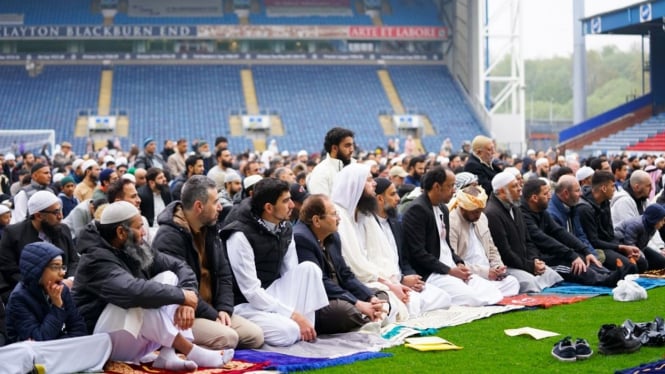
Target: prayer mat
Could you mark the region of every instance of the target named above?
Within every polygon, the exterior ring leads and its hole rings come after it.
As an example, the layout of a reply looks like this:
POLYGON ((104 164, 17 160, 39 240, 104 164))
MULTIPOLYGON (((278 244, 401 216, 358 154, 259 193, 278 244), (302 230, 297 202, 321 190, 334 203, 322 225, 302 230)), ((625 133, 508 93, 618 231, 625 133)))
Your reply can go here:
POLYGON ((505 297, 497 304, 504 305, 520 305, 528 307, 539 307, 548 308, 556 305, 569 304, 583 301, 594 296, 592 295, 588 295, 568 296, 552 294, 522 294, 514 296, 505 297))
MULTIPOLYGON (((551 287, 547 288, 542 291, 542 294, 557 294, 580 295, 611 295, 612 288, 608 287, 586 286, 575 283, 563 282, 551 287)), ((646 290, 658 287, 665 286, 665 279, 646 278, 640 277, 635 281, 646 290)))
POLYGON ((661 279, 665 279, 665 269, 661 269, 657 270, 652 270, 644 271, 646 272, 640 274, 640 277, 651 278, 661 279))
MULTIPOLYGON (((176 372, 164 369, 152 368, 151 363, 137 365, 116 361, 108 361, 104 367, 104 373, 111 374, 167 374, 184 373, 181 371, 176 372)), ((265 360, 262 362, 251 362, 235 359, 227 363, 223 368, 209 369, 200 369, 192 373, 209 374, 239 374, 264 369, 268 364, 265 360)))
POLYGON ((641 364, 640 366, 622 370, 618 370, 614 373, 619 374, 646 374, 661 373, 665 373, 665 360, 659 360, 651 363, 641 364))
POLYGON ((320 358, 296 356, 281 353, 252 350, 236 350, 235 357, 244 361, 262 363, 267 363, 264 370, 276 370, 282 373, 287 373, 300 371, 311 370, 340 365, 350 364, 355 362, 378 358, 391 357, 393 354, 377 352, 360 352, 346 356, 330 358, 320 358))

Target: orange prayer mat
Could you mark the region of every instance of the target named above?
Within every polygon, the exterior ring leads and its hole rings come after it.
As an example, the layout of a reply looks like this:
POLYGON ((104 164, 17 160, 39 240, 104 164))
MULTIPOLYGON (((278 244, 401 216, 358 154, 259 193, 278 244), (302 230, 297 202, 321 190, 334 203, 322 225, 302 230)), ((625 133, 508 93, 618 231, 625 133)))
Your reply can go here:
MULTIPOLYGON (((104 372, 108 374, 164 374, 183 373, 182 371, 176 372, 163 369, 152 368, 150 363, 138 365, 115 361, 108 361, 104 368, 104 372)), ((199 369, 193 373, 210 374, 216 374, 220 373, 227 374, 239 374, 251 371, 261 370, 266 367, 269 363, 253 363, 237 360, 232 360, 222 368, 206 369, 199 369)))

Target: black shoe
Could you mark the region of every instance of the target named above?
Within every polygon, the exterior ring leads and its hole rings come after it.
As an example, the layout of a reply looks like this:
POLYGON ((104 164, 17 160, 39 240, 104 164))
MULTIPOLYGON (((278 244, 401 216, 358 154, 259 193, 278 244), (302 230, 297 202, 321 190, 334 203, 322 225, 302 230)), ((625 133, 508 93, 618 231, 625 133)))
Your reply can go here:
POLYGON ((607 324, 602 326, 598 333, 599 345, 598 349, 601 354, 608 355, 626 353, 631 353, 639 350, 642 344, 641 341, 633 336, 632 331, 622 326, 618 326, 613 324, 607 324))
POLYGON ((577 357, 576 352, 576 347, 572 345, 571 337, 568 336, 563 339, 555 344, 551 352, 554 357, 561 361, 568 362, 576 361, 577 357))
POLYGON ((582 338, 578 338, 576 341, 575 346, 576 356, 577 360, 583 360, 589 358, 593 353, 593 351, 590 346, 587 340, 582 338))

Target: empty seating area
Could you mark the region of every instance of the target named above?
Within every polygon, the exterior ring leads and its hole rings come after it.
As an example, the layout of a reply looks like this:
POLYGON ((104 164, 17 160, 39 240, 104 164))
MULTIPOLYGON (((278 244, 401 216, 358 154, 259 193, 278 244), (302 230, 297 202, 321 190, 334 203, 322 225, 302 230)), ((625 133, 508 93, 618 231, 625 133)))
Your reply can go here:
POLYGON ((659 149, 655 149, 647 147, 641 148, 636 146, 636 144, 644 141, 656 135, 665 131, 665 114, 660 114, 649 119, 643 122, 599 140, 583 147, 582 152, 584 154, 597 153, 601 152, 618 153, 627 149, 637 151, 652 151, 656 150, 665 151, 665 147, 659 149))
MULTIPOLYGON (((230 111, 243 109, 244 105, 241 88, 239 66, 119 66, 114 68, 114 78, 112 100, 112 108, 127 110, 130 119, 129 136, 132 142, 138 143, 147 136, 154 137, 158 142, 168 139, 187 138, 191 140, 197 138, 212 141, 216 135, 228 135, 229 131, 228 119, 230 111)), ((232 142, 233 151, 239 151, 245 148, 237 148, 238 143, 232 142)))
POLYGON ((100 12, 93 13, 90 0, 50 0, 46 1, 40 0, 4 0, 0 2, 0 13, 19 14, 23 14, 23 24, 32 26, 37 25, 89 25, 100 24, 104 21, 100 12))
POLYGON ((403 26, 407 25, 430 26, 442 26, 443 22, 438 9, 432 0, 390 0, 390 6, 393 10, 389 13, 385 12, 381 12, 381 18, 384 26, 403 26))
MULTIPOLYGON (((390 112, 390 104, 378 77, 376 66, 258 65, 251 67, 260 111, 279 114, 286 134, 277 138, 280 150, 321 152, 325 131, 336 125, 350 128, 356 132, 358 145, 367 151, 379 146, 385 147, 388 137, 384 133, 378 119, 379 112, 390 112)), ((120 65, 114 67, 111 109, 128 113, 130 123, 128 139, 121 139, 122 146, 127 150, 131 143, 139 144, 148 136, 155 138, 160 145, 166 139, 180 138, 212 140, 219 135, 230 136, 229 116, 245 109, 239 65, 194 65, 190 66, 152 65, 127 66, 120 65)), ((84 151, 85 138, 74 138, 75 122, 79 109, 97 109, 101 76, 101 66, 57 66, 47 65, 41 75, 30 78, 23 67, 2 67, 0 76, 1 122, 3 129, 55 129, 58 142, 66 139, 74 142, 75 152, 84 151)), ((428 150, 437 151, 445 137, 450 137, 456 148, 465 140, 483 132, 471 113, 446 68, 426 66, 398 67, 388 68, 406 109, 416 109, 430 118, 437 134, 422 140, 428 150)), ((229 137, 232 152, 240 152, 252 148, 252 142, 243 136, 229 137)))
POLYGON ((394 84, 406 110, 427 115, 432 123, 437 135, 433 137, 425 137, 422 142, 426 149, 437 152, 444 138, 449 137, 453 143, 454 149, 458 149, 464 140, 470 140, 477 135, 485 133, 449 72, 444 66, 393 66, 388 68, 394 84))
POLYGON ((74 138, 74 126, 79 110, 96 108, 100 84, 101 68, 97 66, 46 66, 40 75, 33 77, 29 77, 24 66, 2 66, 0 72, 0 129, 56 129, 56 141, 71 140, 76 150, 84 151, 85 139, 79 138, 74 138))

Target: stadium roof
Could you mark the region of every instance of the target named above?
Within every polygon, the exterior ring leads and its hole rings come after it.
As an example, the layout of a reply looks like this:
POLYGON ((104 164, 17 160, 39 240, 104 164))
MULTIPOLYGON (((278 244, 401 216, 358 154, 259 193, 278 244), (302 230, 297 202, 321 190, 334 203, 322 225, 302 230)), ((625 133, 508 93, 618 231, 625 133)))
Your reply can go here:
POLYGON ((665 0, 655 0, 651 1, 646 1, 635 4, 611 11, 595 15, 582 19, 584 34, 621 34, 644 35, 649 34, 652 29, 664 30, 665 26, 665 0))

